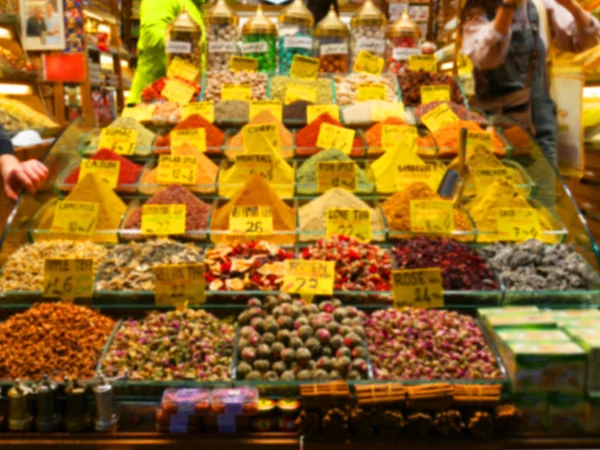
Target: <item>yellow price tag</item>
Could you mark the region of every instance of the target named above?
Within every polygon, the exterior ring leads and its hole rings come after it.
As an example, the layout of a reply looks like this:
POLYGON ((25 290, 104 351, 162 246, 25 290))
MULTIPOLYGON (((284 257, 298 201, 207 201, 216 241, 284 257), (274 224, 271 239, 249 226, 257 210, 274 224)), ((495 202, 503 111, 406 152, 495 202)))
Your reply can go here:
POLYGON ((361 50, 355 62, 353 70, 355 72, 377 75, 377 76, 381 74, 384 68, 385 63, 384 59, 364 50, 361 50))
POLYGON ((413 126, 403 125, 382 125, 382 147, 384 151, 393 150, 397 148, 402 149, 407 149, 414 154, 416 148, 417 132, 417 128, 413 126))
POLYGON ((273 215, 271 206, 244 206, 242 207, 233 207, 230 213, 229 224, 229 230, 230 234, 239 235, 268 235, 273 233, 273 215))
POLYGON ((139 122, 144 122, 151 121, 153 116, 153 112, 156 107, 156 104, 139 104, 132 107, 125 107, 122 113, 122 117, 129 117, 133 118, 139 122))
POLYGON ((237 181, 242 184, 249 180, 253 175, 258 174, 270 182, 273 178, 274 165, 272 155, 268 154, 243 154, 241 155, 235 155, 236 177, 237 181))
POLYGON ((379 122, 385 120, 390 117, 395 117, 405 121, 404 104, 399 102, 382 105, 377 104, 371 106, 371 120, 374 122, 379 122))
POLYGON ((377 84, 367 83, 365 84, 360 84, 358 87, 358 92, 357 97, 359 102, 365 101, 376 100, 387 101, 387 92, 386 85, 382 84, 377 84))
POLYGON ((317 147, 326 149, 330 149, 332 148, 337 149, 348 155, 351 153, 353 147, 353 143, 355 135, 355 130, 345 128, 327 123, 323 123, 320 128, 320 129, 317 141, 317 147))
POLYGON ((284 260, 284 267, 285 273, 281 291, 293 294, 316 295, 332 295, 333 291, 335 276, 335 261, 303 260, 284 260))
POLYGON ((91 173, 96 175, 100 179, 108 185, 112 189, 117 188, 120 171, 120 161, 95 160, 87 159, 81 161, 78 181, 81 181, 87 174, 91 173))
POLYGON ((317 90, 315 87, 307 86, 291 83, 286 86, 285 103, 288 104, 301 100, 309 102, 316 103, 317 97, 317 90))
POLYGON ((229 84, 224 84, 221 89, 221 101, 232 100, 237 100, 249 102, 252 100, 252 90, 250 86, 229 84))
POLYGON ((411 55, 409 58, 408 68, 413 71, 417 71, 422 70, 426 72, 437 72, 437 57, 434 55, 411 55))
POLYGON ((137 142, 138 134, 137 130, 118 128, 112 128, 109 127, 102 129, 98 146, 99 149, 105 148, 113 151, 121 155, 133 155, 135 152, 137 142))
POLYGON ((410 200, 410 209, 411 231, 415 233, 426 233, 449 234, 454 230, 454 213, 452 200, 410 200))
POLYGON ((44 284, 42 296, 46 298, 57 298, 71 300, 76 298, 91 297, 93 293, 94 279, 95 276, 92 258, 49 258, 44 260, 44 284))
POLYGON ((153 267, 152 270, 154 277, 156 306, 168 306, 172 305, 178 308, 184 307, 188 304, 204 304, 206 300, 205 279, 204 263, 191 263, 189 264, 159 265, 153 267))
POLYGON ((317 163, 316 173, 317 177, 317 188, 319 193, 323 193, 332 188, 342 188, 353 192, 357 190, 357 167, 354 161, 334 161, 330 162, 321 162, 317 163))
POLYGON ((234 72, 239 72, 243 71, 250 72, 256 72, 258 69, 258 59, 250 57, 236 56, 235 55, 230 57, 230 70, 234 72))
POLYGON ((307 105, 307 122, 309 123, 317 119, 320 115, 324 113, 328 113, 332 117, 339 122, 340 118, 340 113, 338 105, 330 104, 332 105, 307 105))
POLYGON ((173 129, 170 134, 171 146, 171 151, 187 143, 192 145, 199 151, 203 153, 206 152, 206 128, 190 128, 188 129, 183 129, 179 130, 173 129))
POLYGON ((530 239, 535 239, 541 234, 541 228, 538 214, 536 210, 532 208, 502 208, 496 210, 497 226, 497 230, 500 241, 524 241, 530 239))
POLYGON ((458 117, 447 104, 444 103, 438 106, 421 117, 421 120, 431 132, 434 132, 446 125, 459 121, 458 117))
POLYGON ((51 227, 51 232, 66 233, 89 236, 94 234, 96 230, 97 220, 99 209, 99 204, 90 202, 58 201, 56 207, 51 227))
POLYGON ((195 184, 197 181, 197 156, 169 155, 159 155, 159 161, 157 169, 156 178, 157 182, 161 184, 195 184))
POLYGON ((187 208, 185 204, 172 204, 168 205, 143 205, 142 210, 141 235, 170 235, 185 234, 186 230, 186 214, 187 208))
POLYGON ((423 182, 429 185, 433 174, 434 174, 434 166, 424 163, 422 164, 406 164, 398 165, 397 169, 398 171, 398 176, 396 179, 397 187, 398 191, 405 189, 412 184, 418 182, 423 182))
POLYGON ((370 242, 372 239, 372 211, 368 209, 336 208, 329 208, 327 212, 326 231, 327 239, 339 235, 352 237, 363 242, 370 242))
POLYGON ((314 58, 296 54, 293 57, 290 73, 291 77, 304 78, 315 79, 318 77, 319 69, 320 62, 318 58, 314 58))
POLYGON ((412 269, 394 270, 392 273, 392 288, 395 308, 408 307, 421 308, 425 309, 430 308, 444 308, 444 296, 442 275, 440 268, 430 268, 426 269, 412 269))
POLYGON ((193 102, 183 106, 182 109, 182 118, 183 120, 193 114, 198 114, 206 120, 212 123, 214 122, 214 104, 209 101, 204 101, 202 102, 193 102))
POLYGON ((492 133, 485 131, 476 131, 468 130, 467 132, 466 151, 467 155, 472 155, 476 151, 483 151, 489 153, 493 153, 492 147, 492 143, 493 139, 492 133))
POLYGON ((506 168, 487 168, 475 169, 474 171, 475 189, 477 193, 481 193, 494 181, 499 178, 510 179, 510 173, 509 169, 505 167, 506 168))
POLYGON ((270 112, 278 121, 282 121, 282 112, 283 106, 281 102, 276 100, 259 100, 250 102, 250 121, 257 115, 261 112, 265 110, 270 112))
POLYGON ((276 123, 268 124, 249 125, 243 126, 243 146, 244 152, 252 152, 256 153, 257 149, 264 148, 266 153, 269 151, 269 147, 274 151, 280 151, 280 146, 279 131, 276 123))
POLYGON ((199 69, 190 63, 184 60, 179 57, 175 57, 170 64, 167 70, 167 77, 172 78, 177 77, 188 81, 195 82, 198 78, 199 73, 199 69))
POLYGON ((192 86, 180 80, 171 78, 167 80, 163 89, 161 92, 161 96, 163 96, 172 102, 178 103, 180 105, 185 105, 189 103, 192 99, 195 93, 195 88, 192 86))
POLYGON ((450 89, 450 85, 427 85, 425 86, 421 86, 421 103, 425 104, 438 101, 451 101, 450 89))

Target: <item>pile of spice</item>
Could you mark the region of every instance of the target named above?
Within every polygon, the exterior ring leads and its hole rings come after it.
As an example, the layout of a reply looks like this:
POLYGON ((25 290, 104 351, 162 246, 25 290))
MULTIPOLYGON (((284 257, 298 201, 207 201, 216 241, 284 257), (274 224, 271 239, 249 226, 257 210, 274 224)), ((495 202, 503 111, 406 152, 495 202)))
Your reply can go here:
POLYGON ((554 246, 547 245, 538 240, 529 240, 519 244, 497 244, 483 247, 479 250, 491 267, 498 272, 500 278, 508 290, 519 291, 533 291, 550 290, 554 291, 577 290, 587 290, 598 284, 598 276, 594 270, 581 254, 577 253, 572 245, 561 244, 554 246))
POLYGON ((270 81, 270 100, 279 100, 285 103, 287 86, 291 84, 305 87, 314 88, 316 91, 316 104, 329 104, 333 103, 333 91, 331 81, 329 78, 325 77, 317 79, 311 79, 279 76, 275 76, 270 81))
MULTIPOLYGON (((192 114, 176 125, 172 130, 180 130, 205 128, 206 144, 206 149, 207 153, 219 153, 224 142, 224 133, 217 127, 198 114, 192 114)), ((159 154, 164 153, 170 153, 171 141, 169 132, 166 135, 158 136, 154 144, 154 152, 159 154)))
MULTIPOLYGON (((410 204, 411 200, 444 200, 424 182, 418 182, 412 184, 405 189, 396 193, 390 197, 381 205, 386 217, 389 231, 410 232, 411 228, 410 204)), ((455 230, 471 230, 472 226, 466 216, 455 210, 454 219, 455 230)))
POLYGON ((459 104, 452 102, 437 101, 419 105, 414 108, 414 113, 417 119, 420 121, 422 116, 439 106, 443 103, 448 105, 453 112, 458 116, 460 120, 472 121, 482 126, 487 126, 488 122, 487 118, 480 113, 470 110, 463 104, 459 104))
POLYGON ((305 124, 307 121, 307 107, 315 104, 312 102, 303 100, 299 100, 288 104, 283 107, 283 118, 285 123, 290 122, 294 124, 305 124))
MULTIPOLYGON (((293 146, 294 142, 292 133, 285 127, 281 121, 277 120, 275 116, 266 110, 260 111, 260 113, 253 117, 247 125, 276 124, 279 132, 279 139, 281 151, 280 153, 283 158, 291 158, 293 155, 293 146)), ((243 146, 243 128, 240 132, 228 140, 226 144, 227 147, 241 149, 243 146)), ((232 157, 235 154, 230 151, 226 153, 228 157, 232 157)))
MULTIPOLYGON (((317 145, 322 123, 330 124, 335 126, 342 127, 342 124, 334 118, 329 113, 323 113, 314 120, 297 132, 296 137, 296 154, 300 156, 306 156, 313 155, 324 149, 322 147, 318 147, 317 145)), ((363 141, 359 136, 355 135, 353 142, 353 147, 351 152, 351 156, 364 156, 365 145, 363 141)))
MULTIPOLYGON (((196 183, 192 185, 185 185, 190 191, 201 194, 214 193, 216 189, 216 182, 219 169, 217 165, 210 160, 204 153, 199 151, 196 147, 186 142, 175 149, 173 152, 180 156, 194 156, 197 158, 196 183)), ((139 192, 145 195, 153 195, 160 187, 157 178, 157 167, 145 171, 142 174, 139 184, 139 192)))
MULTIPOLYGON (((307 159, 297 171, 297 191, 302 194, 314 194, 318 193, 317 178, 317 166, 319 162, 343 161, 341 162, 353 161, 350 157, 338 149, 327 149, 316 154, 307 159)), ((374 190, 374 185, 367 173, 357 165, 357 193, 370 193, 374 190)))
POLYGON ((204 257, 206 268, 206 275, 207 289, 211 291, 278 291, 283 281, 284 269, 284 261, 294 257, 294 252, 285 250, 274 244, 264 241, 243 243, 232 246, 225 244, 221 244, 207 250, 204 257))
MULTIPOLYGON (((120 163, 119 174, 116 191, 119 192, 135 192, 135 186, 142 170, 141 166, 131 162, 126 158, 108 149, 100 149, 91 157, 88 159, 96 161, 117 161, 120 163)), ((80 172, 80 168, 76 167, 65 179, 64 183, 67 189, 72 189, 72 186, 77 184, 80 172)))
POLYGON ((226 124, 236 124, 245 123, 249 121, 250 106, 248 102, 239 100, 230 100, 226 101, 222 101, 214 105, 214 109, 215 123, 226 124))
MULTIPOLYGON (((91 238, 94 242, 117 243, 117 231, 127 207, 114 191, 94 173, 88 173, 74 188, 64 200, 74 202, 89 202, 98 204, 98 213, 96 223, 96 232, 92 237, 83 235, 81 237, 87 239, 91 238), (114 233, 105 233, 108 231, 114 231, 114 233)), ((56 205, 52 204, 44 213, 36 228, 45 231, 51 229, 55 213, 56 205)), ((36 240, 58 239, 69 238, 74 234, 60 233, 40 233, 36 235, 36 240)))
MULTIPOLYGON (((186 231, 202 231, 207 229, 211 209, 211 205, 207 204, 196 197, 186 189, 181 186, 175 185, 170 185, 158 190, 149 200, 144 203, 146 205, 159 205, 182 204, 186 205, 186 231)), ((124 226, 124 230, 139 230, 141 227, 143 206, 132 212, 127 219, 124 226)))
POLYGON ((152 113, 152 122, 155 124, 174 124, 178 123, 181 119, 182 113, 182 107, 178 103, 165 101, 166 102, 157 103, 152 113))
POLYGON ((256 174, 239 190, 233 198, 222 207, 213 212, 210 228, 212 241, 218 243, 232 243, 246 241, 245 236, 228 234, 230 214, 234 207, 251 206, 268 206, 272 208, 273 220, 273 230, 279 234, 261 236, 266 240, 282 244, 294 244, 296 236, 296 212, 294 207, 288 205, 279 198, 264 178, 256 174), (212 233, 214 231, 222 233, 212 233))
POLYGON ((239 72, 225 71, 212 71, 207 73, 204 91, 204 99, 208 101, 218 102, 222 99, 221 92, 223 85, 227 85, 246 86, 251 88, 252 100, 262 100, 266 99, 267 83, 268 78, 267 74, 259 72, 251 72, 243 71, 239 72))
POLYGON ((327 219, 327 210, 331 208, 345 208, 371 210, 371 216, 373 240, 382 240, 385 238, 383 220, 380 210, 372 208, 366 203, 347 190, 339 188, 332 188, 314 200, 307 203, 299 208, 300 241, 312 241, 324 238, 326 233, 327 219))
MULTIPOLYGON (((151 148, 155 137, 154 133, 143 126, 138 121, 131 117, 119 117, 106 128, 115 129, 125 129, 137 131, 137 140, 135 152, 135 155, 144 156, 151 154, 151 148)), ((98 148, 100 139, 100 135, 92 137, 89 147, 93 150, 98 148)))
MULTIPOLYGON (((384 152, 382 141, 383 139, 383 128, 385 125, 408 126, 402 119, 394 117, 390 117, 380 122, 379 122, 368 129, 365 133, 365 137, 367 142, 369 155, 376 155, 384 152)), ((417 148, 422 149, 426 153, 431 149, 435 149, 436 144, 433 138, 430 134, 425 134, 427 135, 417 137, 417 148)))
POLYGON ((39 382, 46 373, 54 381, 63 381, 65 377, 72 379, 86 380, 93 377, 104 347, 115 325, 113 320, 85 307, 67 303, 42 303, 33 306, 25 312, 14 315, 0 325, 0 380, 31 380, 39 382))
MULTIPOLYGON (((168 79, 166 76, 155 81, 151 84, 145 87, 145 88, 142 92, 141 96, 143 103, 152 103, 158 100, 168 100, 162 96, 162 92, 165 86, 168 79)), ((189 85, 195 88, 194 97, 196 97, 200 94, 201 86, 197 83, 192 81, 186 80, 182 78, 176 77, 178 81, 189 85)))
POLYGON ((94 274, 99 269, 102 259, 107 255, 106 247, 87 241, 53 240, 39 242, 21 247, 10 256, 3 270, 2 278, 0 280, 0 291, 42 291, 44 278, 44 260, 48 258, 89 258, 93 260, 94 274))
POLYGON ((529 155, 533 150, 537 148, 537 145, 530 134, 519 126, 515 125, 503 129, 503 135, 506 140, 515 151, 515 155, 529 155))
POLYGON ((351 74, 335 74, 334 79, 336 90, 336 99, 339 105, 349 105, 358 102, 358 96, 359 86, 365 84, 382 84, 386 86, 387 102, 397 102, 397 93, 396 86, 393 79, 390 75, 383 75, 379 76, 361 73, 353 73, 351 74))
POLYGON ((154 291, 154 278, 152 267, 163 264, 186 264, 203 262, 203 253, 201 248, 188 244, 179 243, 166 239, 161 240, 152 240, 141 243, 134 243, 118 245, 110 250, 102 262, 102 266, 99 271, 95 288, 98 291, 154 291))
POLYGON ((364 340, 365 332, 363 325, 366 315, 355 308, 342 306, 342 301, 335 299, 308 305, 300 300, 293 300, 287 293, 276 296, 268 296, 262 300, 255 298, 249 300, 247 309, 239 315, 238 322, 242 326, 237 346, 239 363, 236 368, 236 380, 271 381, 368 379, 368 354, 364 340))
POLYGON ((462 380, 497 379, 502 377, 501 371, 483 333, 473 317, 443 310, 403 308, 377 311, 373 313, 365 325, 371 359, 376 379, 381 380, 445 380, 458 379, 462 380))
POLYGON ((343 236, 337 236, 327 240, 321 240, 301 251, 301 258, 307 260, 314 260, 335 261, 335 272, 334 291, 387 291, 391 289, 390 279, 392 268, 392 262, 387 251, 375 245, 360 242, 352 238, 343 236))
POLYGON ((187 309, 183 311, 172 311, 164 313, 152 312, 142 320, 129 319, 122 324, 117 333, 108 353, 103 361, 102 368, 105 375, 110 377, 121 376, 128 370, 130 380, 172 381, 177 380, 226 381, 231 379, 231 369, 235 330, 233 326, 202 310, 187 309))
POLYGON ((58 124, 52 120, 45 114, 38 111, 18 100, 5 96, 0 96, 0 124, 6 125, 6 131, 18 131, 34 129, 50 129, 57 128, 58 124))
POLYGON ((451 76, 435 72, 426 72, 421 70, 417 71, 406 70, 404 73, 398 74, 397 80, 400 87, 403 102, 405 106, 415 106, 421 104, 421 86, 444 85, 450 86, 451 101, 458 104, 464 103, 463 95, 459 86, 455 79, 451 76))
MULTIPOLYGON (((481 132, 483 130, 476 122, 460 120, 455 122, 450 123, 440 128, 433 132, 433 136, 437 144, 438 150, 438 156, 441 158, 453 157, 457 156, 459 145, 459 137, 461 128, 465 128, 469 131, 481 132)), ((503 157, 506 153, 506 148, 504 143, 494 130, 492 141, 492 147, 494 154, 503 157)))
MULTIPOLYGON (((347 125, 360 126, 367 126, 375 122, 381 121, 381 114, 394 117, 394 115, 398 113, 396 109, 396 103, 385 102, 378 100, 370 100, 346 106, 341 109, 341 115, 343 123, 347 125)), ((401 115, 400 119, 404 119, 405 115, 401 115)))
POLYGON ((442 274, 444 290, 461 291, 485 291, 494 290, 498 287, 492 271, 478 252, 470 248, 465 244, 445 239, 429 239, 420 237, 400 241, 393 251, 397 269, 404 269, 440 268, 442 274))

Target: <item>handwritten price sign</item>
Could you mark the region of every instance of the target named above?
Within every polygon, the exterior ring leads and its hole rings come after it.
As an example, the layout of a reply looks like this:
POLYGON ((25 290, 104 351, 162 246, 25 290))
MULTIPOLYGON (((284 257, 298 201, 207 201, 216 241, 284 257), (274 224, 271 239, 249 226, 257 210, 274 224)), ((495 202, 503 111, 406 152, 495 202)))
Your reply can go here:
POLYGON ((285 273, 282 288, 283 292, 306 295, 332 295, 335 276, 335 262, 331 261, 285 260, 284 263, 285 273))
POLYGON ((187 209, 185 204, 176 204, 172 205, 144 205, 142 211, 142 216, 141 231, 142 235, 170 235, 185 234, 186 230, 186 211, 187 209))
POLYGON ((70 258, 50 258, 44 260, 44 286, 42 296, 48 298, 57 298, 69 300, 85 297, 91 297, 93 292, 94 274, 92 259, 70 258))
POLYGON ((439 268, 429 268, 431 269, 398 270, 392 271, 392 280, 394 304, 396 308, 408 306, 418 308, 444 308, 444 303, 442 277, 441 272, 439 268))

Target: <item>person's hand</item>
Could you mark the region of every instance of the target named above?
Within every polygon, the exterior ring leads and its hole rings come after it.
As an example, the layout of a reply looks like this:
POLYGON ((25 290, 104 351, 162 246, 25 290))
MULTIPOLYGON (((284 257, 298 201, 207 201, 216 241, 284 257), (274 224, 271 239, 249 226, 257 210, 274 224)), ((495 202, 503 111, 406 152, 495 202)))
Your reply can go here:
POLYGON ((36 191, 43 186, 48 176, 48 169, 40 161, 32 159, 21 163, 12 155, 3 155, 0 160, 4 191, 9 199, 16 201, 18 197, 19 190, 22 188, 31 194, 35 194, 36 191))

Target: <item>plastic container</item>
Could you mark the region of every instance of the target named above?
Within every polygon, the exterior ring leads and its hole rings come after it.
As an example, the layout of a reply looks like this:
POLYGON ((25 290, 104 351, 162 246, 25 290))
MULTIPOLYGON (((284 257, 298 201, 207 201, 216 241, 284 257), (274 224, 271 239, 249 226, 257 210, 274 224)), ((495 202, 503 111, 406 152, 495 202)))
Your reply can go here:
POLYGON ((332 4, 329 12, 317 25, 315 31, 315 36, 316 40, 315 47, 315 55, 319 58, 320 62, 319 72, 324 73, 346 73, 348 69, 349 38, 350 34, 348 27, 337 15, 332 4))
POLYGON ((225 415, 230 414, 238 416, 241 415, 252 416, 257 414, 258 410, 258 399, 259 397, 257 388, 247 387, 238 387, 240 388, 218 389, 213 390, 212 401, 212 413, 216 415, 225 415))
POLYGON ((243 56, 255 58, 258 60, 258 71, 263 72, 274 73, 276 69, 277 49, 277 26, 263 14, 262 6, 259 4, 255 14, 251 19, 246 22, 242 28, 242 37, 241 52, 243 56))
POLYGON ((294 55, 312 56, 313 52, 313 42, 312 31, 314 23, 314 19, 311 13, 305 6, 302 0, 294 0, 288 7, 283 10, 279 17, 279 74, 288 74, 290 70, 294 55))
POLYGON ((366 0, 362 7, 355 13, 351 20, 351 66, 352 68, 361 50, 367 51, 379 57, 384 57, 385 49, 385 29, 387 24, 387 20, 382 12, 373 4, 372 0, 366 0))
POLYGON ((399 70, 405 66, 405 62, 413 55, 421 53, 419 44, 421 37, 421 30, 416 22, 412 21, 409 16, 406 9, 400 17, 390 25, 386 33, 386 63, 389 72, 397 74, 399 70))
MULTIPOLYGON (((193 20, 184 5, 177 16, 169 25, 167 29, 167 40, 166 44, 167 64, 168 66, 176 56, 200 69, 202 65, 202 55, 204 51, 201 44, 202 32, 200 26, 193 20)), ((201 70, 199 70, 199 75, 197 79, 192 81, 197 81, 200 77, 201 70)))
POLYGON ((207 67, 214 71, 227 70, 229 67, 231 56, 237 55, 238 25, 238 17, 227 5, 224 0, 218 0, 214 7, 209 10, 206 15, 208 51, 207 54, 207 67))

